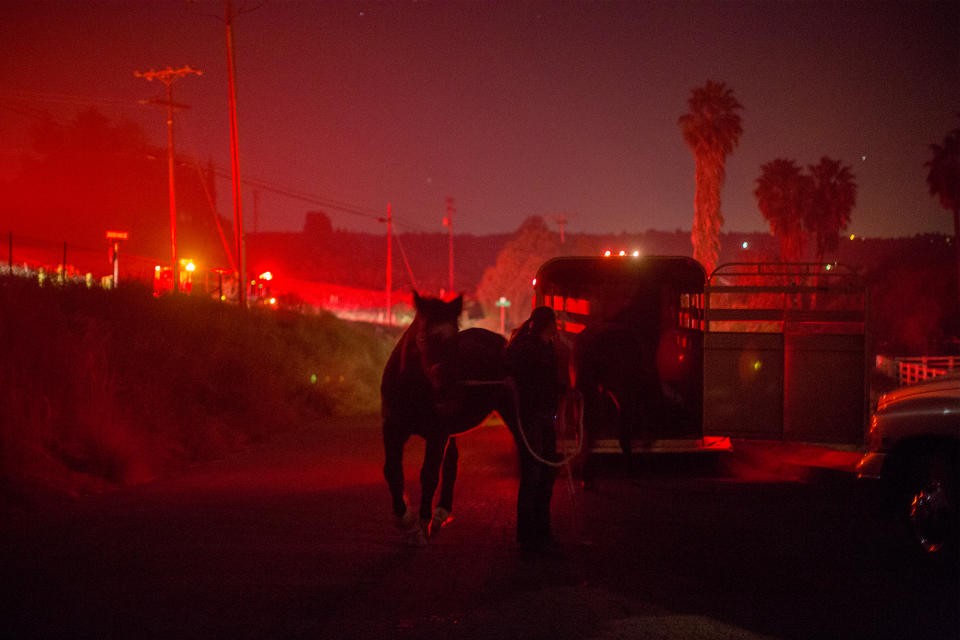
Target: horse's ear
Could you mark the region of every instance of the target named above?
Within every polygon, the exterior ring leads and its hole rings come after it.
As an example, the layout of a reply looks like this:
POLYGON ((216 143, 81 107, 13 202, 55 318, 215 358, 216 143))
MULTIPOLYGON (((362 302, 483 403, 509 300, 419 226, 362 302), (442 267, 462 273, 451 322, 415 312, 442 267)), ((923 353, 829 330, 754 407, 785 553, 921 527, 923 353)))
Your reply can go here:
POLYGON ((412 293, 413 297, 414 306, 415 310, 419 311, 421 307, 422 302, 422 298, 416 290, 414 289, 412 293))
POLYGON ((463 309, 463 296, 461 293, 459 296, 449 303, 450 307, 455 310, 455 314, 458 318, 461 314, 463 309))

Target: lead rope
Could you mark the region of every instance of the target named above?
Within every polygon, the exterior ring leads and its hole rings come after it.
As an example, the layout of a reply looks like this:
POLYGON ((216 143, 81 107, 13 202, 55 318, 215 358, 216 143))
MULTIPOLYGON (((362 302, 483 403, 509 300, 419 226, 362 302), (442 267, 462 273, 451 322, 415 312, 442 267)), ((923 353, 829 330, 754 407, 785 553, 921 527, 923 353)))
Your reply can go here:
POLYGON ((571 501, 571 510, 574 520, 574 530, 578 529, 574 479, 570 463, 581 454, 584 444, 583 403, 583 395, 573 387, 562 397, 557 417, 562 434, 567 432, 567 423, 568 407, 572 397, 576 418, 576 447, 571 453, 559 461, 547 460, 534 451, 527 438, 519 412, 519 396, 512 378, 508 377, 504 380, 492 381, 462 381, 462 384, 469 386, 490 386, 499 385, 508 387, 512 393, 514 414, 518 431, 519 431, 525 447, 532 457, 543 464, 553 468, 566 467, 567 485, 571 501))
POLYGON ((548 466, 557 468, 568 465, 582 452, 584 436, 582 413, 582 395, 575 389, 570 390, 561 400, 561 405, 558 416, 562 431, 566 431, 566 407, 568 395, 573 395, 577 404, 576 408, 577 422, 577 446, 569 455, 558 461, 547 460, 534 451, 527 438, 518 409, 519 401, 518 393, 512 379, 508 377, 504 380, 490 381, 462 381, 462 384, 469 386, 492 386, 499 385, 508 387, 512 394, 515 421, 526 449, 534 459, 548 466))

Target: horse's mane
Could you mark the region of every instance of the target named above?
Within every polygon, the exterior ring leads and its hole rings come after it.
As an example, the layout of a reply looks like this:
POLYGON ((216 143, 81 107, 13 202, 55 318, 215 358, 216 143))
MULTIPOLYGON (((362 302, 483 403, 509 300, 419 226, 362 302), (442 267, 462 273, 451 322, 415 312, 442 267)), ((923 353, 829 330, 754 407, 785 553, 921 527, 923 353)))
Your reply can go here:
POLYGON ((408 367, 413 366, 419 367, 421 363, 420 358, 420 351, 417 345, 416 336, 423 321, 420 312, 415 315, 414 319, 401 336, 400 341, 400 370, 401 374, 409 371, 408 367))
POLYGON ((417 335, 423 328, 429 318, 442 318, 446 316, 452 319, 451 323, 455 330, 459 330, 459 315, 462 309, 462 296, 450 302, 446 302, 439 298, 431 297, 422 297, 414 290, 414 304, 416 311, 414 319, 402 335, 400 341, 400 372, 405 373, 410 371, 409 367, 422 367, 421 351, 417 343, 417 335), (454 313, 451 314, 450 308, 454 309, 454 313))
POLYGON ((381 383, 382 406, 385 415, 412 416, 417 420, 428 419, 420 428, 450 429, 450 433, 459 433, 476 425, 493 409, 500 410, 501 395, 498 388, 487 386, 463 386, 460 381, 499 381, 505 377, 503 355, 505 340, 499 334, 476 328, 458 331, 462 299, 447 302, 434 298, 419 298, 415 298, 417 313, 409 327, 403 332, 385 368, 381 383))

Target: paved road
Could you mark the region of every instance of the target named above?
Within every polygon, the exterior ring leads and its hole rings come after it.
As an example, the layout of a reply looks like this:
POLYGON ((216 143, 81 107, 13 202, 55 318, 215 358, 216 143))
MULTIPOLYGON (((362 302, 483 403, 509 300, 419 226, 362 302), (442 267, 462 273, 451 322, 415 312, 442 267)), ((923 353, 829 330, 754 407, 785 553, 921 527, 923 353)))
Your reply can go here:
MULTIPOLYGON (((956 573, 932 571, 903 560, 891 539, 882 534, 859 486, 841 473, 812 471, 784 449, 742 445, 734 455, 713 465, 684 458, 675 463, 653 462, 631 476, 606 466, 593 492, 571 491, 565 479, 558 480, 554 499, 555 530, 564 547, 561 554, 526 558, 517 552, 513 540, 516 482, 513 445, 504 429, 482 428, 463 438, 456 519, 424 549, 405 548, 391 525, 376 421, 355 419, 314 426, 260 448, 148 484, 8 518, 0 530, 0 567, 7 590, 4 637, 191 638, 782 638, 958 638, 960 594, 956 573)), ((417 461, 423 445, 408 446, 407 461, 417 461)), ((413 487, 417 469, 410 463, 406 473, 413 487)))

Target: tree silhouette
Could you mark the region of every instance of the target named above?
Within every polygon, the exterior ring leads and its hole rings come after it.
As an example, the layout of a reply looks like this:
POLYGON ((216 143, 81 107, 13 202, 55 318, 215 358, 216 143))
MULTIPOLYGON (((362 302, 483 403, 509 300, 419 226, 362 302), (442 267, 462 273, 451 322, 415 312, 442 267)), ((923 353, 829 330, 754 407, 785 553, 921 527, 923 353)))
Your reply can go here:
POLYGON ((953 213, 954 227, 954 244, 956 248, 957 258, 958 286, 960 286, 960 129, 955 129, 945 136, 942 145, 936 144, 929 145, 933 155, 931 160, 924 164, 930 168, 926 179, 931 195, 938 197, 942 207, 953 213))
POLYGON ((754 193, 761 213, 770 225, 771 232, 779 240, 781 261, 792 262, 802 259, 804 246, 803 208, 810 197, 813 181, 811 177, 803 174, 801 168, 792 160, 778 158, 761 166, 761 175, 757 178, 754 193))
POLYGON ((689 112, 677 119, 685 141, 693 153, 695 161, 695 193, 693 229, 691 237, 695 259, 703 265, 708 274, 715 268, 719 254, 719 236, 723 221, 720 192, 725 179, 725 159, 737 146, 742 131, 741 116, 736 112, 744 107, 734 98, 732 90, 723 83, 708 80, 705 86, 693 90, 688 100, 689 112))
POLYGON ((533 288, 531 282, 540 266, 547 260, 560 254, 560 246, 557 234, 551 231, 542 217, 534 216, 526 219, 498 255, 495 265, 486 270, 477 289, 477 298, 482 303, 490 328, 499 328, 500 309, 494 303, 502 296, 509 300, 512 305, 505 310, 505 327, 507 331, 517 326, 528 317, 532 309, 533 288))
POLYGON ((811 181, 807 200, 804 204, 803 219, 805 229, 814 237, 817 263, 822 262, 826 252, 835 252, 839 244, 839 231, 846 228, 852 211, 856 203, 857 185, 850 167, 842 165, 839 160, 834 160, 824 156, 817 165, 809 165, 808 170, 811 181))
MULTIPOLYGON (((140 126, 125 120, 113 121, 91 108, 64 122, 43 116, 31 129, 31 150, 22 159, 19 173, 8 185, 1 213, 9 210, 14 234, 58 242, 67 241, 73 246, 105 251, 104 232, 109 229, 129 231, 130 235, 123 248, 127 256, 136 255, 161 259, 169 256, 170 235, 166 151, 150 144, 140 126)), ((197 163, 177 158, 177 206, 180 254, 207 266, 227 264, 204 187, 214 202, 216 198, 212 170, 204 171, 197 163)))

